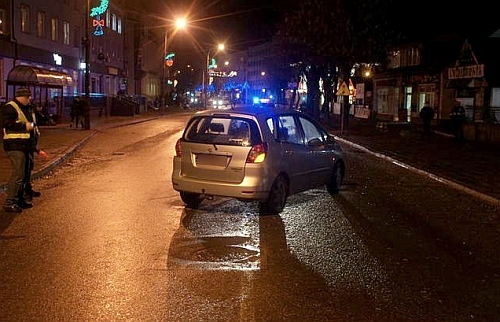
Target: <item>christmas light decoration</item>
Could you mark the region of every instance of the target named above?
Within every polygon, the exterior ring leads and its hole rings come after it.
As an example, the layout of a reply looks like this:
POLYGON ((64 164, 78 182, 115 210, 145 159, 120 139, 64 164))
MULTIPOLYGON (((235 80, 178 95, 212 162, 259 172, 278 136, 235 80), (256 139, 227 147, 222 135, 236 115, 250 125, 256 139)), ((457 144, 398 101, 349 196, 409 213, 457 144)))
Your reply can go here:
POLYGON ((92 23, 95 28, 94 33, 92 33, 96 36, 100 36, 103 35, 103 28, 105 24, 104 20, 100 18, 106 11, 110 2, 107 0, 101 0, 101 2, 99 6, 91 9, 90 15, 93 19, 92 23))
POLYGON ((105 13, 108 7, 109 1, 107 0, 101 0, 101 3, 99 7, 95 7, 91 9, 90 16, 92 17, 99 16, 105 13))

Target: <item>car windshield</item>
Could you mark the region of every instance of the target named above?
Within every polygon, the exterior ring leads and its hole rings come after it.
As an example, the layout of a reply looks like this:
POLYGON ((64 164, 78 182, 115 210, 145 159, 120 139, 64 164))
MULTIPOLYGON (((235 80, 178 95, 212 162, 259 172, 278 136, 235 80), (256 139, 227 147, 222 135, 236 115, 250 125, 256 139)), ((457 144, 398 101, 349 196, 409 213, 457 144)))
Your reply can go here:
POLYGON ((235 117, 221 117, 208 116, 204 117, 196 117, 191 120, 187 127, 184 138, 187 141, 203 143, 211 143, 240 146, 250 146, 261 140, 260 139, 256 125, 254 121, 247 119, 235 117))

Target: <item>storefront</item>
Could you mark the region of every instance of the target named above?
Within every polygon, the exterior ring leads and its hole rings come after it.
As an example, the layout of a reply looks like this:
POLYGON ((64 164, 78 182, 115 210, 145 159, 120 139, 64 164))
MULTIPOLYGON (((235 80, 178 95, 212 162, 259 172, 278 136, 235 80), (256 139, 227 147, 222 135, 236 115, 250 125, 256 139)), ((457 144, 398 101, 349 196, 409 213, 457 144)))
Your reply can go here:
POLYGON ((6 99, 8 101, 13 98, 16 90, 21 87, 28 87, 32 93, 32 103, 40 110, 47 110, 53 117, 56 122, 67 116, 68 113, 65 109, 63 95, 64 86, 70 86, 74 83, 71 76, 62 72, 24 65, 17 65, 9 73, 7 78, 6 99))

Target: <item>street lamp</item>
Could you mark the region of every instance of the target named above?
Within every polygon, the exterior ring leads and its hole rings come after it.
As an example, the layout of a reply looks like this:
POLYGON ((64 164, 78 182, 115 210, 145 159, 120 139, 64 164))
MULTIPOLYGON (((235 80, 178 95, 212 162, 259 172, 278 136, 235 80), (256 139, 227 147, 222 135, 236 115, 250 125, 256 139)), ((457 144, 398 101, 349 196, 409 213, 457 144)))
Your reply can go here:
POLYGON ((86 3, 85 29, 84 50, 85 48, 85 61, 84 84, 84 98, 85 96, 84 103, 84 130, 90 130, 90 38, 89 34, 90 4, 90 0, 87 0, 86 3))
MULTIPOLYGON (((210 83, 209 66, 210 68, 210 56, 211 50, 207 51, 205 67, 207 69, 203 72, 202 85, 202 90, 203 96, 204 106, 205 110, 207 108, 208 94, 208 87, 210 83)), ((225 50, 225 46, 223 43, 219 43, 216 49, 216 52, 225 50)))
MULTIPOLYGON (((168 57, 169 53, 168 52, 168 35, 169 31, 168 26, 165 30, 164 37, 163 46, 162 71, 161 84, 160 88, 161 92, 161 104, 162 112, 164 112, 166 106, 167 86, 167 81, 169 76, 169 71, 167 67, 168 60, 172 57, 168 57)), ((175 26, 174 31, 185 28, 187 24, 186 18, 180 18, 175 21, 175 26)))

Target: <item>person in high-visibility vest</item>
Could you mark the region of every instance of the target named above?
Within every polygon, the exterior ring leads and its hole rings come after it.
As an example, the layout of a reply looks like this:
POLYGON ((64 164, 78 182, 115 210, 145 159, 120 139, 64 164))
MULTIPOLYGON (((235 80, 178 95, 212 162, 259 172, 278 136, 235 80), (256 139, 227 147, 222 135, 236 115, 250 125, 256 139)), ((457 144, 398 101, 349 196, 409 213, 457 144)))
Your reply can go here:
POLYGON ((5 104, 2 108, 3 147, 11 163, 11 175, 8 183, 6 200, 3 206, 3 211, 19 213, 27 208, 31 208, 33 205, 25 200, 23 196, 24 192, 24 180, 28 164, 27 159, 32 149, 32 140, 30 132, 35 129, 35 123, 29 120, 23 111, 23 108, 30 103, 31 93, 28 88, 19 88, 16 92, 13 100, 5 104))
POLYGON ((24 177, 23 182, 23 197, 25 201, 30 203, 33 199, 33 197, 41 197, 41 192, 34 190, 31 181, 31 173, 34 168, 35 152, 42 157, 47 158, 48 156, 45 152, 38 147, 38 143, 40 135, 40 131, 37 123, 37 119, 35 111, 36 108, 33 105, 29 104, 21 108, 27 118, 29 122, 33 122, 34 126, 34 129, 30 131, 31 146, 32 148, 28 154, 26 168, 24 177))

